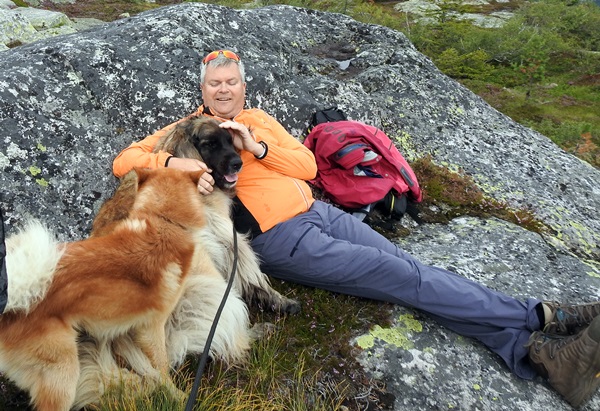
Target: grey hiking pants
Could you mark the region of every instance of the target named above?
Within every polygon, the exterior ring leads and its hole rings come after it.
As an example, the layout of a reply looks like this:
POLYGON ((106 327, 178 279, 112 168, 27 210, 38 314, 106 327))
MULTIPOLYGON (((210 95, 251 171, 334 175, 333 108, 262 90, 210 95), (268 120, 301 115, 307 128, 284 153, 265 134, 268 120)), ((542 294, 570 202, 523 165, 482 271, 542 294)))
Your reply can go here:
POLYGON ((540 323, 535 307, 541 302, 533 298, 523 302, 479 284, 442 268, 424 265, 365 224, 348 214, 324 202, 316 201, 309 211, 277 225, 252 240, 252 247, 262 260, 262 268, 268 274, 280 279, 326 290, 414 307, 427 313, 444 326, 462 335, 477 339, 494 352, 501 356, 511 370, 520 377, 530 380, 536 376, 527 359, 528 351, 524 346, 532 332, 540 328, 540 323))

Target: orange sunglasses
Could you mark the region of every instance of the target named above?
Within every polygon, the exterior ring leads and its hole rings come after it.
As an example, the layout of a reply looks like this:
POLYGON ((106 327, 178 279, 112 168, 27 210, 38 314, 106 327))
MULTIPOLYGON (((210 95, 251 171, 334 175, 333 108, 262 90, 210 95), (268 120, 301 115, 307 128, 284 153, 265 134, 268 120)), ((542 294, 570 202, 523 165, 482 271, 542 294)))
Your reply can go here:
POLYGON ((216 50, 206 55, 202 62, 205 65, 211 61, 217 58, 219 54, 221 54, 225 57, 234 61, 238 62, 240 61, 240 57, 235 53, 229 50, 216 50))

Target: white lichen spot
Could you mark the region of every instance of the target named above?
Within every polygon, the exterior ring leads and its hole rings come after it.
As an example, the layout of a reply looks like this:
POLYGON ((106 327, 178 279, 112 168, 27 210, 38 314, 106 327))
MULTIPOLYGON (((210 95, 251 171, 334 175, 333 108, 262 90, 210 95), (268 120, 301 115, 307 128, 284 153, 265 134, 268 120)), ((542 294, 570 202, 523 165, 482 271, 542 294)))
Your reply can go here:
POLYGON ((72 84, 78 84, 82 82, 82 78, 78 73, 71 71, 70 70, 67 74, 67 78, 69 79, 72 84))
POLYGON ((0 152, 0 169, 3 169, 9 166, 9 160, 7 156, 0 152))
POLYGON ((175 91, 171 89, 167 89, 165 85, 160 83, 159 88, 159 89, 157 93, 157 97, 162 99, 165 98, 170 99, 174 97, 175 97, 176 93, 175 91))
POLYGON ((23 150, 18 147, 15 143, 11 142, 7 148, 6 153, 8 157, 12 159, 17 158, 23 159, 27 158, 27 154, 26 150, 23 150))

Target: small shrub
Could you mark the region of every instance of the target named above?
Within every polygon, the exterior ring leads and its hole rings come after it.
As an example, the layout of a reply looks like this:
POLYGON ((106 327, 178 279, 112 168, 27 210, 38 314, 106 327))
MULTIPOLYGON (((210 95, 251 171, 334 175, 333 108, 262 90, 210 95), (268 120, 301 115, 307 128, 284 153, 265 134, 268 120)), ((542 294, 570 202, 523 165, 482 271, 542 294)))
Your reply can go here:
POLYGON ((478 50, 460 55, 457 50, 453 48, 449 48, 442 52, 435 62, 439 69, 455 79, 485 79, 493 72, 493 67, 487 63, 490 60, 488 54, 482 50, 478 50))

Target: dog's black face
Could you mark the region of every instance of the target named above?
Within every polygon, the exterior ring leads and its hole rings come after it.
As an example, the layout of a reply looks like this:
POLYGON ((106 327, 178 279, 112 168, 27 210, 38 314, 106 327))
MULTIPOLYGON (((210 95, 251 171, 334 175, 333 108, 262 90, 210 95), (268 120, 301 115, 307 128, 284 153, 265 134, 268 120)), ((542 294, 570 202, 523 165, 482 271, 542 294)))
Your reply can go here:
POLYGON ((232 189, 237 184, 238 174, 242 167, 242 161, 240 156, 233 145, 233 139, 230 133, 226 130, 221 128, 215 123, 206 123, 201 127, 194 127, 192 135, 192 141, 194 146, 198 151, 201 157, 206 164, 212 171, 212 175, 215 181, 215 185, 219 188, 226 190, 232 189))

